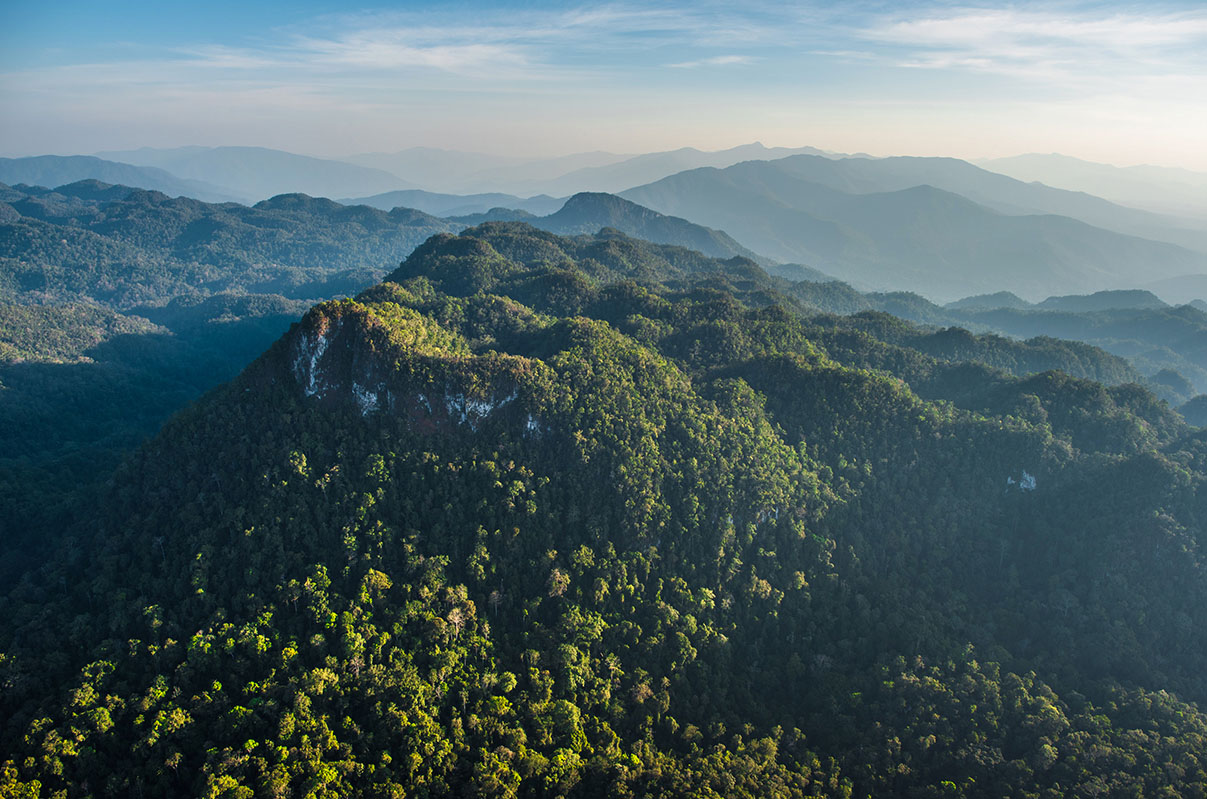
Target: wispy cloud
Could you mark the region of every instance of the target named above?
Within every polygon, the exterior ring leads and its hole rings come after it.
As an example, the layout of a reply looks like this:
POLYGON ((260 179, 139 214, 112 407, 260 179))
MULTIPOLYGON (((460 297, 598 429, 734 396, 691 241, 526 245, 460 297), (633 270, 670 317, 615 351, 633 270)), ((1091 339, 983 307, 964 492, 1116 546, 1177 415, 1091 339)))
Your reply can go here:
POLYGON ((755 60, 752 56, 738 55, 723 55, 707 58, 676 63, 668 64, 667 67, 688 69, 693 68, 712 66, 745 65, 753 63, 755 60))
POLYGON ((1203 168, 1201 135, 1207 115, 1207 7, 1156 5, 1124 0, 922 0, 911 2, 809 0, 788 4, 762 0, 664 0, 656 4, 613 0, 567 7, 546 2, 498 4, 466 0, 458 4, 396 4, 410 8, 340 12, 313 18, 300 11, 276 27, 234 26, 206 38, 176 26, 121 29, 122 42, 77 32, 74 47, 60 36, 6 35, 27 47, 0 49, 0 148, 40 151, 48 137, 92 142, 105 130, 115 145, 122 139, 173 141, 211 131, 213 140, 247 141, 247 129, 261 130, 264 142, 320 141, 332 149, 386 149, 398 141, 429 144, 460 136, 471 150, 506 135, 527 149, 538 145, 641 149, 653 137, 667 147, 706 140, 728 147, 743 137, 807 137, 834 149, 898 150, 911 131, 919 150, 967 135, 973 149, 995 134, 1013 148, 1019 135, 1033 136, 1028 148, 1060 149, 1062 141, 1102 140, 1125 128, 1134 141, 1170 142, 1203 168), (636 126, 622 122, 634 113, 651 124, 636 126))
POLYGON ((1068 82, 1072 85, 1085 85, 1118 74, 1207 74, 1207 10, 1184 12, 1115 11, 1079 8, 1048 10, 1036 7, 1012 7, 1003 9, 965 8, 921 10, 911 15, 898 15, 880 19, 857 32, 859 38, 895 49, 896 54, 885 53, 902 67, 977 71, 1027 79, 1068 82))

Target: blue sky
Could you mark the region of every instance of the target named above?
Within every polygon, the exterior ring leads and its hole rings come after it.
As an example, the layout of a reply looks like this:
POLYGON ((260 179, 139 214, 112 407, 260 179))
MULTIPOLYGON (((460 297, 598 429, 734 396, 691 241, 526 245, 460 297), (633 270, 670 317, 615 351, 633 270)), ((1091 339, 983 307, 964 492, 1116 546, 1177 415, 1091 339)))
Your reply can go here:
POLYGON ((811 145, 839 151, 977 157, 1056 151, 1119 164, 1158 163, 1207 170, 1207 11, 1203 3, 741 3, 398 3, 360 8, 321 2, 96 3, 0 1, 0 154, 78 153, 143 146, 251 144, 327 156, 421 145, 524 155, 554 155, 593 149, 636 152, 691 146, 714 150, 760 139, 768 145, 811 145))

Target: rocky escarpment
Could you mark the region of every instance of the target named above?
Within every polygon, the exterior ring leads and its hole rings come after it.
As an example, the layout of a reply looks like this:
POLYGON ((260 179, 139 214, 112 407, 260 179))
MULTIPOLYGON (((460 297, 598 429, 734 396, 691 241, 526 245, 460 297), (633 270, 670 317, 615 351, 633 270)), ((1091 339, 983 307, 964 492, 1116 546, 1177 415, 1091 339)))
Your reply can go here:
POLYGON ((305 397, 329 406, 355 408, 363 417, 378 413, 407 417, 415 429, 428 432, 464 426, 475 433, 491 419, 521 429, 525 435, 539 435, 544 427, 535 412, 536 401, 524 386, 520 374, 528 362, 511 356, 473 356, 458 347, 438 347, 422 340, 425 320, 416 315, 386 320, 370 306, 347 301, 322 304, 311 310, 287 337, 286 349, 290 374, 305 397))

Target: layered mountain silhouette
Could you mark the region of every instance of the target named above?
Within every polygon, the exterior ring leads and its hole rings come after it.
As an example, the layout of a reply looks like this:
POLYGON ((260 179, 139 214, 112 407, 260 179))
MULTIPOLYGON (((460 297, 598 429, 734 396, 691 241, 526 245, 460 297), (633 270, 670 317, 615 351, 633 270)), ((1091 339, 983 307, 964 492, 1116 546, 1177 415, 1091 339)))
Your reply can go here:
POLYGON ((743 245, 776 260, 803 262, 848 281, 873 287, 914 290, 943 301, 981 292, 1009 290, 1028 298, 1136 286, 1140 276, 1165 277, 1207 271, 1207 255, 1175 245, 1116 233, 1068 217, 1049 214, 1009 214, 986 207, 959 194, 923 184, 884 192, 879 186, 908 183, 915 178, 896 174, 905 162, 890 160, 888 176, 865 174, 881 162, 867 159, 836 160, 800 156, 769 162, 747 162, 727 168, 690 170, 620 194, 624 197, 661 212, 724 230, 743 245))
POLYGON ((531 183, 551 180, 580 169, 610 165, 634 157, 629 155, 596 151, 549 158, 533 158, 511 157, 427 147, 415 147, 393 153, 371 153, 344 157, 347 162, 384 170, 432 191, 462 194, 510 192, 531 183))
POLYGON ((141 166, 89 156, 63 156, 47 155, 22 158, 0 158, 0 182, 11 185, 25 184, 33 186, 59 186, 85 180, 95 180, 110 184, 135 187, 161 192, 174 197, 185 196, 208 202, 225 202, 239 199, 236 193, 227 188, 202 180, 185 179, 154 166, 141 166))
POLYGON ((523 219, 527 224, 562 235, 593 234, 604 228, 612 228, 635 238, 692 249, 711 257, 728 258, 739 256, 756 260, 765 260, 739 244, 724 232, 698 225, 681 218, 665 215, 611 194, 584 192, 569 198, 557 212, 546 216, 523 219))
POLYGON ((811 147, 768 147, 757 142, 724 150, 706 151, 688 147, 670 151, 640 154, 619 154, 603 152, 589 152, 542 159, 515 158, 449 151, 433 148, 412 148, 395 153, 380 153, 350 156, 344 161, 385 170, 432 191, 462 194, 503 193, 522 195, 544 194, 564 196, 585 191, 612 193, 689 169, 707 166, 724 167, 750 159, 774 159, 802 153, 827 155, 824 151, 811 147))
POLYGON ((547 215, 561 208, 566 200, 543 195, 523 198, 508 194, 492 193, 463 195, 438 193, 412 189, 388 192, 367 197, 343 199, 339 202, 350 205, 366 205, 384 210, 390 210, 396 207, 414 208, 436 216, 452 217, 486 213, 497 208, 520 210, 535 215, 547 215))
POLYGON ((1145 165, 1120 167, 1054 154, 1028 154, 1004 158, 984 160, 976 162, 987 169, 1025 181, 1038 181, 1051 186, 1090 193, 1125 205, 1197 220, 1201 224, 1207 220, 1207 174, 1190 170, 1145 165))
POLYGON ((758 142, 720 151, 703 151, 689 147, 671 151, 637 155, 616 163, 579 169, 547 181, 533 181, 527 189, 557 196, 586 191, 616 193, 628 188, 657 180, 686 170, 704 167, 724 168, 743 161, 776 159, 802 153, 823 155, 823 151, 813 147, 791 148, 768 148, 758 142))
POLYGON ((1207 253, 1207 226, 1189 223, 1182 219, 1127 207, 1078 191, 1070 191, 1035 183, 1026 183, 955 158, 896 157, 875 159, 855 157, 839 159, 800 156, 776 161, 790 175, 849 193, 893 192, 921 185, 928 185, 957 194, 994 210, 1013 215, 1050 214, 1065 216, 1113 231, 1169 242, 1207 253))
POLYGON ((167 149, 144 148, 135 150, 98 153, 103 157, 141 166, 158 167, 182 178, 204 180, 217 184, 236 195, 241 202, 256 202, 281 193, 300 193, 331 198, 370 195, 394 190, 416 188, 413 184, 384 171, 333 160, 316 158, 263 147, 227 147, 187 147, 167 149))

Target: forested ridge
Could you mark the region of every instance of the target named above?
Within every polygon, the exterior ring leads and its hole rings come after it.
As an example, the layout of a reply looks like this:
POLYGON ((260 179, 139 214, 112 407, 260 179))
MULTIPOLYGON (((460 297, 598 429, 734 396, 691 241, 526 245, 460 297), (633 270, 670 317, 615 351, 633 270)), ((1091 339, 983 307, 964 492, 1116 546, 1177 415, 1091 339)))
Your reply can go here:
POLYGON ((122 310, 166 301, 177 296, 239 292, 282 295, 297 299, 316 299, 355 292, 377 280, 431 234, 458 226, 409 208, 384 212, 364 206, 343 206, 329 200, 298 194, 281 195, 249 207, 234 203, 210 204, 184 197, 170 198, 162 193, 86 180, 56 188, 0 186, 0 299, 28 303, 91 302, 122 310))
POLYGON ((384 282, 351 299, 319 304, 237 378, 176 417, 115 474, 87 529, 68 531, 53 556, 0 601, 0 790, 4 795, 395 796, 1203 796, 1207 791, 1207 632, 1197 621, 1207 607, 1202 547, 1207 438, 1145 389, 1016 367, 1057 353, 1063 344, 919 330, 881 314, 832 318, 743 258, 724 262, 607 233, 565 239, 521 224, 493 223, 425 242, 384 282))

